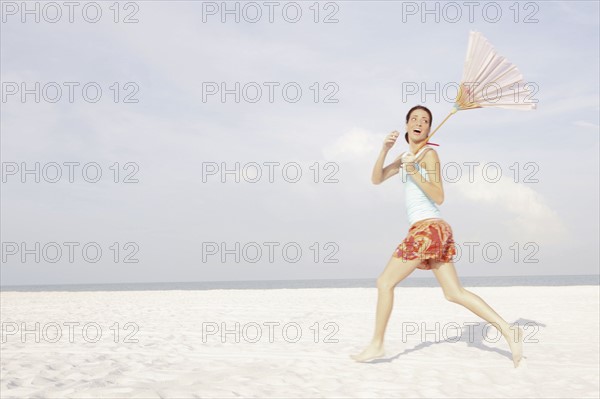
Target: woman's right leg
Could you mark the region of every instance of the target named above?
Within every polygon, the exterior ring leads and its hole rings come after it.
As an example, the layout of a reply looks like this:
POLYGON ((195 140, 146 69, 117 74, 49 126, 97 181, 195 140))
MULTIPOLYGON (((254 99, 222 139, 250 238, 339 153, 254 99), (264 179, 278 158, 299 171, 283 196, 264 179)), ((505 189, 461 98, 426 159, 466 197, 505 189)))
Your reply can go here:
POLYGON ((384 352, 383 344, 384 342, 384 335, 393 306, 394 296, 394 289, 396 285, 413 272, 416 267, 421 263, 422 259, 406 260, 392 256, 384 270, 377 280, 378 298, 377 303, 375 329, 372 340, 365 350, 356 355, 351 355, 352 359, 361 362, 372 360, 383 356, 384 352))
POLYGON ((463 287, 458 277, 454 264, 450 262, 445 263, 441 262, 434 262, 432 269, 443 290, 444 295, 449 301, 458 303, 497 328, 507 341, 511 350, 513 359, 514 367, 518 367, 522 358, 523 348, 523 330, 517 325, 516 331, 488 304, 479 296, 463 287))

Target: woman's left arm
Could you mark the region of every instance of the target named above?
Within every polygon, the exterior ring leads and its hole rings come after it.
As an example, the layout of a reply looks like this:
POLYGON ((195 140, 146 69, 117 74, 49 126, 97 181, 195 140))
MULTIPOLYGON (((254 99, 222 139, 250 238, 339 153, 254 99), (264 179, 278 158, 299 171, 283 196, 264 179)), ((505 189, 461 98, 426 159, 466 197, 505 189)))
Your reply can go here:
POLYGON ((444 193, 441 176, 441 168, 439 158, 435 150, 431 149, 424 156, 422 160, 419 164, 424 170, 428 177, 428 181, 413 167, 408 167, 406 171, 412 177, 415 182, 425 193, 428 197, 438 205, 442 204, 444 200, 444 193))

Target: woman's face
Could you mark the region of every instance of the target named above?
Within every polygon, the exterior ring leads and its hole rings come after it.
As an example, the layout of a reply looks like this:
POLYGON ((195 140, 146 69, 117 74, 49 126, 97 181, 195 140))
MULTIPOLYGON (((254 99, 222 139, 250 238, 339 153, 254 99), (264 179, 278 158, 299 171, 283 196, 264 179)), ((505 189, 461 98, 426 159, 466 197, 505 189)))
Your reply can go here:
POLYGON ((406 130, 409 136, 409 141, 413 142, 418 143, 424 140, 428 137, 430 130, 430 120, 429 115, 426 110, 421 109, 417 109, 412 111, 409 117, 408 123, 406 125, 406 130))

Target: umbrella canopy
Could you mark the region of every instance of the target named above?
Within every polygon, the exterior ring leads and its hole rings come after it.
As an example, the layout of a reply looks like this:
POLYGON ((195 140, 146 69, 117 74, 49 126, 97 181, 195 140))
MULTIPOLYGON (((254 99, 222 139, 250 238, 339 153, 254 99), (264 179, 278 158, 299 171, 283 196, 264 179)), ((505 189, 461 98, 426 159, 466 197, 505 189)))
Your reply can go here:
MULTIPOLYGON (((428 137, 428 141, 450 117, 458 111, 487 107, 504 108, 524 110, 536 109, 536 103, 531 99, 532 93, 530 85, 526 84, 522 75, 514 64, 510 63, 506 58, 498 54, 492 45, 480 32, 470 31, 467 52, 461 81, 453 109, 428 137)), ((425 141, 415 152, 419 151, 426 143, 425 141)))

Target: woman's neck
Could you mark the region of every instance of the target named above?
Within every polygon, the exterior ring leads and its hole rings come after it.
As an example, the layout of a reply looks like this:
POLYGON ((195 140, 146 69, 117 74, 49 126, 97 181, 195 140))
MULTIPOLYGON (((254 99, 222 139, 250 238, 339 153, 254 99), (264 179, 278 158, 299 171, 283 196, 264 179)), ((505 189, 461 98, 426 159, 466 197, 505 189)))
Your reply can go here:
POLYGON ((411 153, 414 155, 416 155, 416 151, 420 149, 424 146, 424 144, 423 142, 419 143, 415 143, 411 141, 409 144, 409 148, 411 153))

